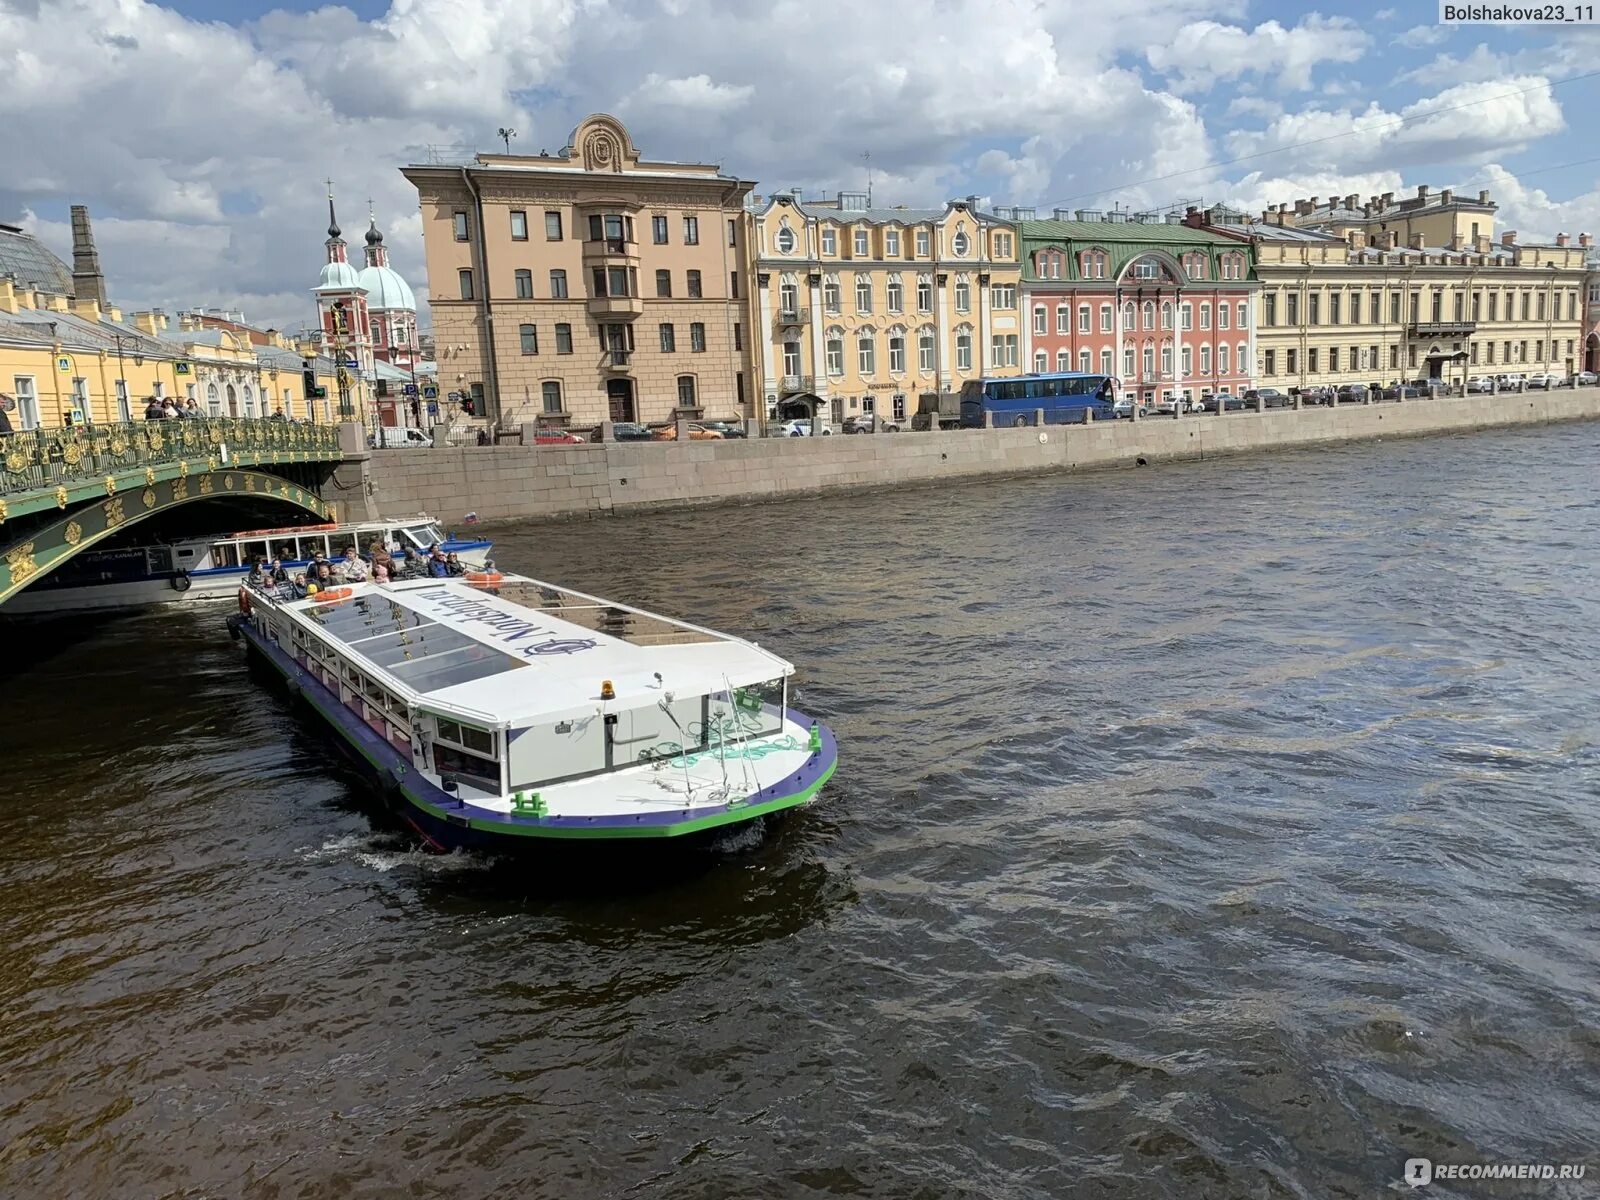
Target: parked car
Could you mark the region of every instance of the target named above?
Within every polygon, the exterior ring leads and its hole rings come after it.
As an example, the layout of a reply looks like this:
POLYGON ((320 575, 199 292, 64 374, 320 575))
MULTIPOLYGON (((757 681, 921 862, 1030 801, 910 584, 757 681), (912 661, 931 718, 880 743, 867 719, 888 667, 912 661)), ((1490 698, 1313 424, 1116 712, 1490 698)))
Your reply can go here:
POLYGON ((1526 386, 1530 389, 1536 389, 1548 390, 1559 385, 1559 380, 1556 375, 1545 372, 1539 372, 1528 375, 1526 379, 1526 386))
POLYGON ((1336 391, 1332 403, 1343 403, 1366 404, 1371 394, 1371 390, 1364 384, 1357 383, 1341 385, 1336 391))
POLYGON ((587 440, 583 436, 569 431, 557 429, 536 429, 534 435, 535 445, 586 444, 587 440))
POLYGON ((1147 413, 1172 414, 1198 410, 1200 405, 1171 394, 1164 394, 1163 396, 1144 406, 1143 411, 1147 413))
POLYGON ((1116 418, 1131 419, 1133 415, 1134 401, 1131 396, 1126 395, 1114 401, 1113 411, 1116 418))
POLYGON ((899 422, 872 413, 848 416, 843 423, 842 432, 846 434, 881 433, 899 432, 901 427, 899 422))
POLYGON ((1223 391, 1215 393, 1204 393, 1199 403, 1199 411, 1214 413, 1234 411, 1243 411, 1247 406, 1244 398, 1223 391))
POLYGON ((1384 388, 1381 394, 1384 400, 1405 400, 1425 398, 1427 394, 1414 383, 1408 382, 1404 383, 1394 383, 1384 388))
POLYGON ((736 438, 745 438, 747 434, 743 425, 736 422, 717 420, 701 422, 703 427, 720 433, 725 439, 736 438))
MULTIPOLYGON (((689 423, 687 427, 689 440, 723 440, 722 434, 699 423, 689 423)), ((655 427, 652 432, 653 440, 677 440, 678 430, 676 423, 655 427)))
MULTIPOLYGON (((813 435, 811 420, 803 418, 788 421, 781 424, 769 427, 769 436, 796 437, 808 437, 813 435)), ((833 431, 826 423, 821 423, 820 428, 820 435, 825 436, 832 435, 833 431)))
POLYGON ((1451 390, 1449 385, 1439 377, 1426 377, 1410 381, 1410 385, 1416 389, 1421 397, 1426 398, 1432 394, 1430 389, 1437 388, 1440 395, 1449 395, 1451 390))
MULTIPOLYGON (((1332 386, 1315 385, 1300 389, 1299 394, 1302 405, 1335 405, 1338 398, 1336 390, 1332 386)), ((1249 399, 1249 393, 1245 394, 1249 399)))
POLYGON ((1487 376, 1471 376, 1466 380, 1465 389, 1468 394, 1484 394, 1494 391, 1494 380, 1487 376))
POLYGON ((1255 401, 1258 397, 1263 401, 1264 408, 1292 407, 1292 401, 1285 393, 1275 388, 1246 389, 1241 399, 1240 407, 1253 407, 1255 401))
POLYGON ((1500 374, 1495 377, 1501 391, 1518 390, 1519 386, 1525 380, 1521 374, 1500 374))
POLYGON ((1593 386, 1600 383, 1600 374, 1588 371, 1580 371, 1573 376, 1571 382, 1573 386, 1593 386))

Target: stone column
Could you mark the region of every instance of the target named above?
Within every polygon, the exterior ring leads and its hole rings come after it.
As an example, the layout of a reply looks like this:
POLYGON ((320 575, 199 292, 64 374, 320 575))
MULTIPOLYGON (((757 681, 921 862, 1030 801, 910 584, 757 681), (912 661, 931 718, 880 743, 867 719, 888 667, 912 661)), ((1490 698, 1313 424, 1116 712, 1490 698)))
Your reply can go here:
POLYGON ((608 418, 601 421, 599 428, 599 440, 603 443, 611 443, 616 441, 614 429, 614 422, 608 418))
POLYGON ((690 423, 686 418, 678 417, 675 423, 676 440, 681 443, 685 443, 690 440, 689 433, 689 427, 690 423))

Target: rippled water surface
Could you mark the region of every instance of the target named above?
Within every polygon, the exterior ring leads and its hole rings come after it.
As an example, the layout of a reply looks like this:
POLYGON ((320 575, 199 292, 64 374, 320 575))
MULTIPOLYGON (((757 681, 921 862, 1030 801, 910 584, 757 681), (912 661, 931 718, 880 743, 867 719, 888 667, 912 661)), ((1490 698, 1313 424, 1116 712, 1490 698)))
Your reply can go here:
POLYGON ((655 870, 638 861, 572 878, 517 864, 421 854, 386 822, 310 720, 244 668, 214 609, 6 634, 5 836, 0 851, 0 1196, 1367 1197, 1394 1193, 1404 1159, 1591 1161, 1585 1185, 1537 1185, 1536 1195, 1593 1194, 1600 1171, 1600 502, 1600 425, 1589 424, 1070 477, 1035 478, 496 531, 502 564, 755 637, 800 665, 799 704, 836 728, 843 765, 819 802, 769 834, 655 870))

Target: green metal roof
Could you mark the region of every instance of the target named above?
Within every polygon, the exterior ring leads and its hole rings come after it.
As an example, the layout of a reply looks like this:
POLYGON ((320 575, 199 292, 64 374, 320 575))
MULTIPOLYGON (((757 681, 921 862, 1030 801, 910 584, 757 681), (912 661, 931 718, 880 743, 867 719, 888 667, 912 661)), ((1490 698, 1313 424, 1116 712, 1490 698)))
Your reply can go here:
POLYGON ((1114 280, 1130 262, 1156 250, 1175 257, 1194 250, 1206 251, 1209 259, 1209 278, 1200 282, 1233 284, 1256 280, 1254 258, 1250 244, 1177 223, 1094 221, 1031 220, 1015 222, 1020 234, 1024 282, 1104 282, 1082 280, 1078 252, 1091 248, 1105 249, 1109 256, 1108 275, 1114 280), (1032 268, 1034 252, 1054 246, 1067 252, 1067 268, 1060 279, 1039 277, 1032 268), (1221 280, 1218 257, 1225 252, 1243 252, 1247 260, 1244 280, 1221 280))

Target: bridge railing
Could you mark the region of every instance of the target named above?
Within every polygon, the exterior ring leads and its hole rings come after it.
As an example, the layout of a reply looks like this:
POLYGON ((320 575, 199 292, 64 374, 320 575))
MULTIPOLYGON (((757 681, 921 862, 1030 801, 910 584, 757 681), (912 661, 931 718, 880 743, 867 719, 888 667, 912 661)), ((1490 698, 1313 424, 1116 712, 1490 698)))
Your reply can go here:
POLYGON ((132 467, 164 465, 188 460, 199 466, 229 462, 300 461, 338 457, 340 436, 336 425, 299 424, 270 419, 202 418, 87 425, 25 431, 0 437, 0 496, 94 480, 132 467))

